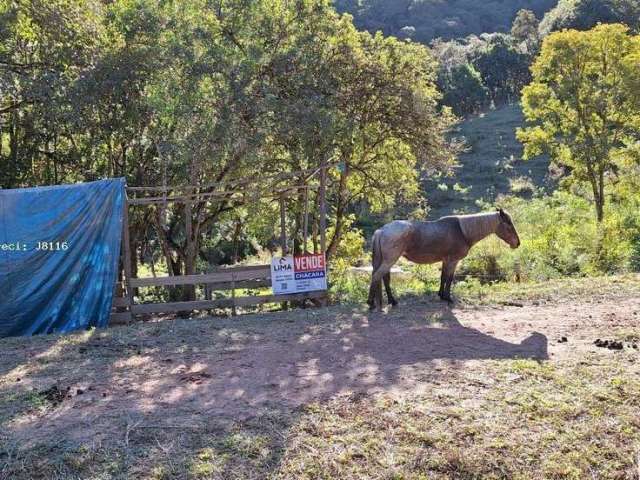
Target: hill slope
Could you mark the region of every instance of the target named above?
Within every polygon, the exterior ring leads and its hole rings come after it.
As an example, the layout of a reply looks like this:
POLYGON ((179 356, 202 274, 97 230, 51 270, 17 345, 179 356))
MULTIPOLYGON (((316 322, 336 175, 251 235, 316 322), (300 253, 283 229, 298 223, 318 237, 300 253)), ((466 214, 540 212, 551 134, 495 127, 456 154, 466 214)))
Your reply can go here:
POLYGON ((424 184, 425 192, 431 207, 429 218, 436 218, 450 213, 477 211, 476 201, 493 202, 501 194, 515 194, 529 197, 535 189, 541 188, 546 189, 553 185, 547 175, 549 163, 548 157, 540 157, 527 161, 522 160, 522 147, 515 137, 516 128, 523 125, 524 120, 520 107, 516 105, 509 105, 468 119, 461 123, 455 135, 464 137, 468 150, 459 156, 460 167, 452 179, 429 179, 424 184))
POLYGON ((335 0, 335 6, 338 11, 351 13, 358 28, 374 32, 379 30, 388 35, 409 38, 419 42, 427 43, 436 38, 451 39, 486 32, 508 32, 517 11, 524 8, 534 11, 538 18, 542 18, 545 13, 557 4, 557 0, 491 0, 482 2, 472 0, 335 0))

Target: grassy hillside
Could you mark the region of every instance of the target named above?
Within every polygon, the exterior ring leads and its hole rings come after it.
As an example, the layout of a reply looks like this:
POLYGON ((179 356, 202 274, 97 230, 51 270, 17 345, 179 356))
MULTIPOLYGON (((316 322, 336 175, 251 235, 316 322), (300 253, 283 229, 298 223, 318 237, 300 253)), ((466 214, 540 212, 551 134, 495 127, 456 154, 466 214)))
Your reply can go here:
POLYGON ((493 202, 501 194, 513 194, 525 197, 530 196, 536 188, 548 189, 553 185, 548 176, 549 158, 541 157, 527 161, 522 160, 522 147, 515 137, 516 128, 523 124, 523 115, 518 105, 509 105, 465 120, 459 127, 456 135, 464 137, 468 150, 459 157, 460 166, 453 178, 441 179, 428 179, 424 184, 425 192, 431 207, 429 217, 434 218, 451 213, 477 211, 477 201, 493 202))

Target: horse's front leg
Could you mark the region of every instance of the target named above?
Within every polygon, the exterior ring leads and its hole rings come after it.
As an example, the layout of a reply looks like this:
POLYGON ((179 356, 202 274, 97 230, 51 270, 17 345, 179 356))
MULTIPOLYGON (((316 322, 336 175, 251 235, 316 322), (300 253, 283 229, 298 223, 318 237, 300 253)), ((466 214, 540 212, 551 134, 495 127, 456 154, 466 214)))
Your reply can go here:
POLYGON ((443 261, 441 271, 440 285, 438 295, 441 299, 443 299, 445 290, 446 280, 446 263, 447 262, 443 261))
POLYGON ((453 304, 453 300, 451 296, 451 287, 453 282, 455 271, 458 263, 457 259, 456 261, 449 260, 443 262, 441 278, 441 282, 440 291, 439 295, 441 299, 446 301, 453 304))
POLYGON ((458 260, 451 260, 446 263, 446 269, 443 264, 443 271, 446 275, 444 286, 444 294, 440 297, 450 303, 453 303, 453 299, 451 297, 451 286, 453 283, 453 278, 455 277, 456 269, 458 265, 458 260))

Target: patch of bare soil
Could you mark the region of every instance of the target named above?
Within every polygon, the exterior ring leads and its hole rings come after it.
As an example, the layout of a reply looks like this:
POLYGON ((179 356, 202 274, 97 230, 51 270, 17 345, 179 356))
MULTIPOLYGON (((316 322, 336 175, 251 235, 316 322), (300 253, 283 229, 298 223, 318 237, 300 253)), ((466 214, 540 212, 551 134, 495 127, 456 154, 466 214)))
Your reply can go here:
POLYGON ((294 409, 302 405, 339 396, 355 397, 383 392, 396 397, 428 391, 436 385, 444 385, 457 371, 473 369, 488 360, 523 358, 554 362, 592 360, 594 355, 617 355, 617 351, 597 347, 594 340, 616 338, 626 350, 638 339, 620 337, 628 326, 637 326, 640 319, 640 297, 607 300, 574 300, 556 304, 488 307, 448 306, 425 299, 413 299, 388 312, 369 314, 360 309, 340 307, 250 316, 234 319, 192 319, 143 324, 69 336, 3 340, 0 344, 0 396, 10 399, 0 403, 0 422, 5 436, 22 445, 54 439, 97 442, 120 436, 129 419, 138 418, 146 425, 197 425, 206 417, 248 419, 267 409, 294 409), (32 401, 34 392, 44 392, 53 399, 44 406, 32 401))

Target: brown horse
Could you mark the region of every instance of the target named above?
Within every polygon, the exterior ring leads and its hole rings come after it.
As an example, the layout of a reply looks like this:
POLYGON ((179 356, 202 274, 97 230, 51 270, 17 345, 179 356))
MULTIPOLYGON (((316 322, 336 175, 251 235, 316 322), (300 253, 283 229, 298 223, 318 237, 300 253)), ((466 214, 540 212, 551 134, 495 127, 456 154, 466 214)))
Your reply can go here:
POLYGON ((458 262, 466 256, 473 245, 493 233, 515 249, 520 245, 520 239, 509 214, 501 209, 494 212, 443 217, 438 220, 425 222, 397 220, 385 225, 374 233, 372 241, 373 257, 373 270, 368 300, 369 308, 382 307, 382 288, 381 281, 384 281, 389 304, 394 306, 398 304, 393 296, 390 285, 390 269, 402 255, 414 263, 425 264, 442 261, 442 269, 439 295, 441 299, 451 302, 451 285, 458 262))

